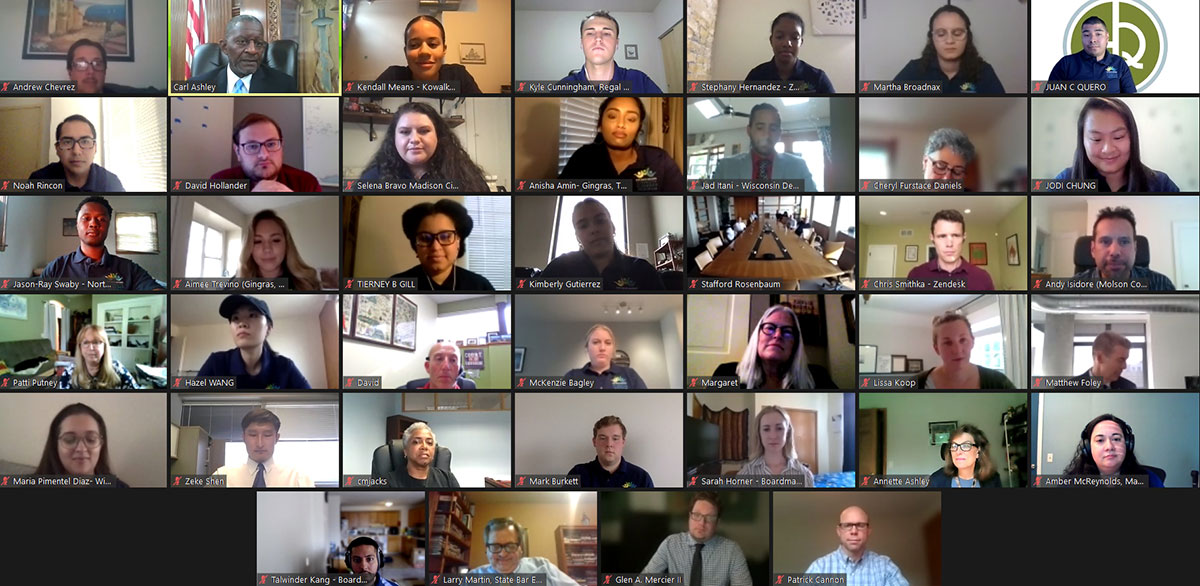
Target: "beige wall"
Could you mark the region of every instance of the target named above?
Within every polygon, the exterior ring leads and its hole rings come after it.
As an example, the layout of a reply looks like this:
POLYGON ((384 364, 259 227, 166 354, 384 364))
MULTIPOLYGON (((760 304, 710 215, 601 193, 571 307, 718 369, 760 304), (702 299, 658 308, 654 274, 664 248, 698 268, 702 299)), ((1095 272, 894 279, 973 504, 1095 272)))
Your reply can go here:
MULTIPOLYGON (((416 254, 402 229, 401 218, 405 211, 421 202, 435 202, 441 199, 449 199, 462 203, 463 196, 383 196, 379 197, 364 197, 359 214, 358 240, 355 255, 355 278, 385 278, 404 271, 418 264, 416 254)), ((465 266, 463 259, 459 259, 458 265, 465 266)))
POLYGON ((541 493, 544 497, 543 503, 524 499, 514 502, 504 502, 481 493, 471 494, 472 501, 475 506, 475 516, 472 527, 470 564, 472 568, 489 564, 484 543, 484 529, 488 521, 494 518, 511 517, 524 526, 527 531, 529 549, 525 553, 526 557, 544 557, 557 565, 555 530, 560 525, 580 525, 582 516, 586 515, 594 526, 597 518, 596 496, 594 492, 572 493, 560 492, 556 493, 541 493), (570 506, 571 498, 579 498, 577 505, 570 506))
POLYGON ((542 97, 530 97, 516 100, 514 106, 514 144, 513 153, 515 178, 533 179, 557 177, 558 143, 560 98, 542 97))

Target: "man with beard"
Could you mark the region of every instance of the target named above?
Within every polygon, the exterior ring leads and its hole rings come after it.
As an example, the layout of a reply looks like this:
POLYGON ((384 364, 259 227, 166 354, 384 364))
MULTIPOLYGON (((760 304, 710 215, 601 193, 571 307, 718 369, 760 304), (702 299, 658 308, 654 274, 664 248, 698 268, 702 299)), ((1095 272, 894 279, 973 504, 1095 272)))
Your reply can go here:
POLYGON ((1072 276, 1072 280, 1112 280, 1116 281, 1147 280, 1149 290, 1175 290, 1175 286, 1167 276, 1142 266, 1135 266, 1137 251, 1136 221, 1131 210, 1126 207, 1107 207, 1100 210, 1094 222, 1090 252, 1096 266, 1072 276))
POLYGON ((775 145, 781 140, 782 130, 781 115, 775 107, 767 103, 759 103, 751 109, 747 131, 750 142, 750 152, 720 159, 712 179, 751 179, 757 181, 784 180, 803 180, 804 191, 816 191, 812 175, 803 158, 796 154, 776 152, 775 145))
POLYGON ((431 429, 426 423, 418 422, 409 426, 403 433, 404 452, 406 466, 402 469, 393 470, 389 475, 389 486, 395 488, 411 488, 415 489, 434 488, 458 488, 459 484, 452 472, 432 466, 437 449, 436 437, 431 429))
POLYGON ((212 174, 212 180, 251 179, 251 192, 294 192, 317 193, 322 191, 320 184, 315 176, 303 170, 284 164, 282 131, 278 124, 270 117, 257 113, 250 113, 234 126, 232 136, 234 153, 240 165, 212 174))
POLYGON ((220 50, 228 59, 227 66, 187 80, 188 83, 203 82, 216 83, 217 93, 247 94, 252 93, 297 93, 297 82, 294 77, 266 65, 263 61, 268 45, 264 38, 264 27, 256 17, 242 14, 231 19, 227 25, 224 38, 219 41, 220 50))
POLYGON ((61 256, 50 262, 40 276, 42 280, 66 279, 81 280, 102 280, 108 282, 113 289, 140 290, 151 290, 164 288, 145 269, 128 259, 109 254, 105 244, 113 213, 111 205, 102 196, 91 196, 81 201, 76 208, 76 228, 80 244, 76 251, 61 256))

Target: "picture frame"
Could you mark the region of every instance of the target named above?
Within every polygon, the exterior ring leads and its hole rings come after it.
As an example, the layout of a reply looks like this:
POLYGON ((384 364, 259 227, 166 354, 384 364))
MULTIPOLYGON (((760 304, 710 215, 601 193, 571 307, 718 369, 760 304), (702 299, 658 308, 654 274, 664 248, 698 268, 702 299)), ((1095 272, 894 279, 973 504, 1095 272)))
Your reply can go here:
MULTIPOLYGON (((402 295, 394 294, 358 294, 350 296, 353 300, 351 304, 352 310, 343 324, 343 335, 355 340, 414 352, 416 348, 417 319, 418 309, 415 303, 402 295)), ((346 305, 343 301, 343 311, 346 311, 346 305)))
POLYGON ((875 373, 886 374, 891 372, 891 355, 877 355, 875 373))
POLYGON ((460 63, 466 65, 473 64, 486 65, 486 47, 484 43, 459 43, 459 49, 460 57, 459 59, 460 63))
POLYGON ((987 245, 986 242, 973 242, 969 244, 969 262, 974 265, 988 265, 987 245))
POLYGON ((76 218, 63 218, 62 223, 62 236, 67 237, 78 237, 76 218))
POLYGON ((906 359, 906 373, 919 373, 924 370, 923 365, 923 359, 906 359))
POLYGON ((858 345, 858 366, 859 374, 874 374, 876 371, 876 363, 878 347, 874 345, 865 345, 858 345))
POLYGON ((778 302, 791 308, 796 315, 801 329, 801 334, 805 344, 823 346, 827 344, 827 334, 825 324, 825 313, 822 295, 814 294, 810 295, 796 294, 782 295, 778 302))
POLYGON ((514 372, 522 372, 526 348, 524 347, 516 347, 513 354, 514 360, 514 372))
POLYGON ((84 25, 81 29, 60 33, 51 31, 48 0, 28 0, 22 46, 22 60, 48 60, 65 61, 69 47, 76 41, 85 38, 104 45, 108 62, 134 62, 134 46, 133 0, 92 0, 81 16, 84 25))
POLYGON ((906 355, 891 355, 891 373, 907 373, 907 359, 906 355))
POLYGON ((0 318, 7 318, 21 320, 26 320, 28 317, 28 303, 26 297, 18 295, 0 295, 0 318))
POLYGON ((625 44, 624 47, 624 60, 638 60, 638 44, 625 44))
POLYGON ((918 245, 905 245, 905 262, 917 262, 919 249, 918 245))
POLYGON ((957 421, 942 421, 938 422, 932 422, 928 423, 930 436, 930 445, 939 445, 950 442, 950 436, 958 426, 957 421))
POLYGON ((464 346, 474 346, 478 345, 478 339, 476 338, 468 338, 465 342, 464 346))
POLYGON ((1015 233, 1006 238, 1007 266, 1020 266, 1019 241, 1018 235, 1015 233))
POLYGON ((501 337, 500 333, 498 331, 494 332, 487 332, 486 337, 486 343, 490 344, 499 342, 501 337))
POLYGON ((415 303, 402 295, 394 295, 394 324, 392 330, 392 344, 403 349, 415 351, 416 347, 417 321, 417 307, 415 303))
POLYGON ((342 314, 341 318, 342 322, 342 336, 349 336, 351 332, 351 319, 353 315, 353 305, 354 295, 344 295, 342 298, 342 314))

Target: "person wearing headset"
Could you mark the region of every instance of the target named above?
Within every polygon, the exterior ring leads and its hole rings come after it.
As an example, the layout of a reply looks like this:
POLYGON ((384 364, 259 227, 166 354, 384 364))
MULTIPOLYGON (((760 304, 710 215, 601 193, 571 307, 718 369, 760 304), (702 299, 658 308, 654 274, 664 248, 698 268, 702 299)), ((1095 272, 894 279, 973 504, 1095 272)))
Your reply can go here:
POLYGON ((431 348, 425 360, 425 370, 431 376, 427 379, 417 379, 409 381, 403 388, 408 389, 476 389, 475 382, 464 377, 460 362, 459 349, 452 341, 438 340, 431 348))
POLYGON ((378 543, 370 537, 361 536, 350 542, 345 555, 345 561, 352 574, 374 576, 374 580, 369 583, 375 586, 399 586, 396 582, 387 579, 378 573, 384 562, 384 556, 378 543))
POLYGON ((1080 476, 1147 475, 1150 487, 1164 487, 1164 483, 1154 472, 1140 465, 1134 453, 1134 435, 1132 427, 1121 419, 1111 414, 1103 414, 1091 420, 1080 434, 1080 440, 1074 456, 1063 472, 1063 476, 1080 476))

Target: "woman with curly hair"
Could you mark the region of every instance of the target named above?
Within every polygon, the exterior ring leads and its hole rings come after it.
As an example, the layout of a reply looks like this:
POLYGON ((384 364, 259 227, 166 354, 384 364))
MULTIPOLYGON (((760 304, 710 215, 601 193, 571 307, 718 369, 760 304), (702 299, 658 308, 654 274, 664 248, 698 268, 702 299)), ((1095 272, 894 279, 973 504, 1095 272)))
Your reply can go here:
POLYGON ((406 103, 398 108, 377 152, 360 178, 361 181, 452 181, 465 193, 480 193, 490 191, 482 169, 474 163, 441 115, 429 104, 414 101, 406 103))

